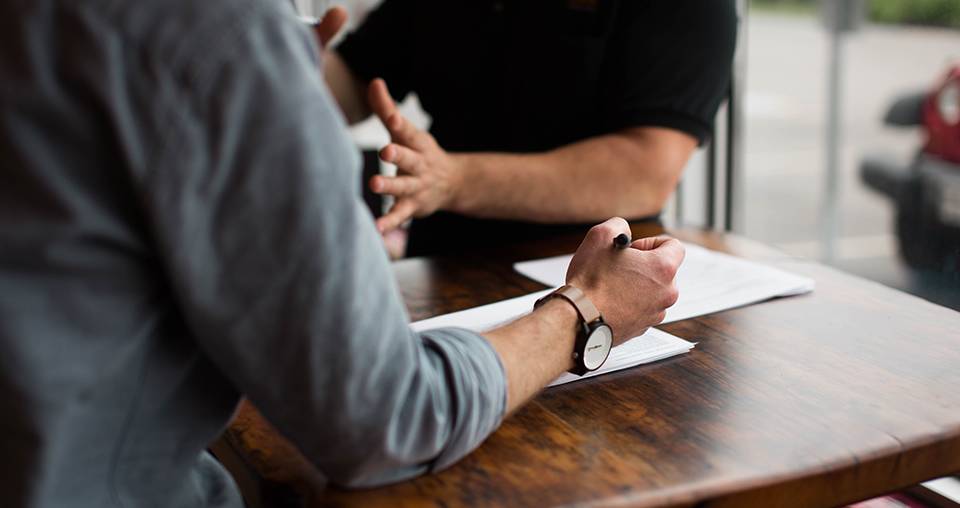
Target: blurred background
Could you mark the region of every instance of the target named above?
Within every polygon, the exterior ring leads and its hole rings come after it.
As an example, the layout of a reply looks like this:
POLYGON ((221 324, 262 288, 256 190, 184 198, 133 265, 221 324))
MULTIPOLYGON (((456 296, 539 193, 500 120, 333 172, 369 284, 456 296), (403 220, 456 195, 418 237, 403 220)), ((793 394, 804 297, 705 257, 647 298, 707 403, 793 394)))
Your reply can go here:
MULTIPOLYGON (((861 162, 867 157, 882 157, 907 169, 925 143, 926 134, 921 127, 895 128, 884 124, 884 116, 898 95, 932 91, 943 79, 951 65, 960 64, 960 0, 870 0, 865 3, 862 26, 842 37, 839 48, 842 53, 838 169, 836 238, 831 254, 825 254, 822 230, 827 153, 828 89, 831 34, 823 22, 820 2, 813 0, 752 0, 749 9, 746 45, 746 85, 742 220, 739 231, 747 236, 775 245, 792 254, 823 259, 837 267, 955 308, 960 308, 960 285, 956 258, 941 269, 912 267, 904 262, 895 226, 896 210, 892 200, 863 184, 861 162)), ((935 245, 920 245, 918 249, 935 250, 935 245)))
MULTIPOLYGON (((930 95, 942 86, 950 67, 960 65, 960 0, 741 0, 742 18, 738 55, 739 78, 733 144, 733 191, 728 196, 724 178, 713 188, 708 183, 707 159, 727 161, 723 146, 715 154, 701 148, 687 167, 679 195, 662 214, 668 225, 710 225, 706 197, 712 188, 717 227, 724 227, 724 199, 731 199, 731 227, 734 231, 794 255, 816 259, 836 267, 960 311, 960 160, 944 164, 944 156, 922 155, 922 160, 934 159, 936 178, 923 175, 932 171, 917 162, 929 138, 920 113, 923 103, 908 104, 908 126, 889 126, 884 120, 892 105, 905 96, 930 95), (867 160, 880 160, 891 175, 883 176, 872 187, 864 183, 867 160), (887 186, 887 195, 877 191, 877 186, 887 186)), ((362 148, 377 149, 388 142, 388 135, 375 120, 353 127, 354 138, 362 148)), ((353 26, 380 2, 375 0, 333 1, 349 9, 353 26)), ((411 95, 401 108, 420 127, 427 127, 430 120, 411 95)), ((717 145, 727 145, 727 107, 718 114, 717 145)), ((960 122, 960 118, 941 135, 960 151, 960 122)), ((327 0, 298 0, 302 12, 318 14, 327 0)))

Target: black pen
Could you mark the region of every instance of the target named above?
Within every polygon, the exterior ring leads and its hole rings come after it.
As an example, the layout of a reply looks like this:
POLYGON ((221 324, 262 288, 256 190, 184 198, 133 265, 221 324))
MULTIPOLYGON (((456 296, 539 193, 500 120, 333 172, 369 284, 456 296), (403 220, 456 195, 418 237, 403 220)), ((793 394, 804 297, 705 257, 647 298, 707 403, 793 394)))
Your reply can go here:
POLYGON ((615 237, 613 241, 615 248, 620 249, 625 249, 630 245, 631 241, 630 236, 624 233, 622 233, 615 237))

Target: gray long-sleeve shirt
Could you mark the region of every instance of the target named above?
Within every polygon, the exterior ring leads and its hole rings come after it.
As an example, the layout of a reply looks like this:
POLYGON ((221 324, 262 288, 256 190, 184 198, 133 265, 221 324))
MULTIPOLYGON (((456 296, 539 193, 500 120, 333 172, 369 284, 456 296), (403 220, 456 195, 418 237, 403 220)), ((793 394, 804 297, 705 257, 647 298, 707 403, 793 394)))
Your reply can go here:
POLYGON ((317 71, 317 53, 310 35, 283 0, 10 0, 0 3, 0 471, 0 498, 5 506, 232 506, 240 503, 232 480, 203 450, 225 425, 243 393, 334 482, 358 486, 390 482, 449 465, 478 445, 502 420, 506 399, 505 375, 494 350, 483 338, 465 330, 449 329, 413 334, 380 241, 359 196, 358 159, 344 131, 345 126, 317 71))

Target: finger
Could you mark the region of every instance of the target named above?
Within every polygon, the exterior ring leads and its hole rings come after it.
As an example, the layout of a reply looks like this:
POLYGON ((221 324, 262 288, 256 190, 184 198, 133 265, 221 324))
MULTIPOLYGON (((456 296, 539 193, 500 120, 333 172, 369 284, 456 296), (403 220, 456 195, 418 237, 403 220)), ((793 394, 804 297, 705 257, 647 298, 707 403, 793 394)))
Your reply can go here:
POLYGON ((659 236, 649 237, 639 239, 632 242, 631 247, 635 249, 647 251, 655 249, 671 238, 670 236, 660 235, 659 236))
POLYGON ((419 178, 408 176, 390 177, 382 175, 376 175, 371 178, 370 185, 371 190, 375 193, 396 196, 404 196, 418 192, 422 186, 422 182, 419 178))
POLYGON ((588 233, 585 240, 601 245, 612 245, 613 239, 620 234, 624 234, 631 235, 631 231, 628 222, 622 218, 618 217, 614 217, 604 222, 592 227, 588 233))
POLYGON ((667 290, 664 295, 664 299, 662 305, 664 309, 672 307, 678 301, 679 297, 679 289, 676 283, 672 282, 667 290))
POLYGON ((421 151, 431 149, 436 145, 431 135, 418 128, 401 114, 397 111, 384 121, 383 123, 391 135, 391 139, 395 141, 421 151))
POLYGON ((321 48, 325 48, 328 44, 339 32, 346 23, 348 16, 347 12, 342 6, 335 6, 328 10, 324 15, 321 21, 314 26, 314 30, 320 43, 321 48))
POLYGON ((393 115, 397 113, 397 107, 391 96, 384 80, 380 78, 376 78, 371 81, 368 88, 368 102, 372 110, 385 126, 389 127, 388 121, 393 115))
POLYGON ((421 150, 433 147, 435 142, 429 134, 419 129, 402 115, 398 110, 395 102, 390 94, 384 79, 377 78, 371 81, 368 90, 368 101, 372 110, 389 132, 392 140, 421 150))
POLYGON ((420 153, 403 146, 395 144, 389 144, 380 151, 380 157, 383 161, 394 164, 399 168, 410 174, 419 174, 421 169, 423 158, 420 153))
POLYGON ((644 251, 645 254, 651 256, 659 269, 664 280, 672 280, 675 276, 677 271, 682 263, 685 256, 685 249, 679 240, 668 238, 651 251, 644 251))
POLYGON ((665 320, 666 316, 666 311, 661 311, 656 315, 654 324, 659 324, 663 322, 665 320))
POLYGON ((658 245, 653 251, 659 253, 679 266, 685 257, 685 248, 681 242, 677 239, 668 237, 658 245))
POLYGON ((395 205, 391 208, 390 212, 376 220, 376 225, 379 231, 383 234, 397 228, 412 217, 416 210, 416 205, 411 199, 402 199, 397 201, 395 205))

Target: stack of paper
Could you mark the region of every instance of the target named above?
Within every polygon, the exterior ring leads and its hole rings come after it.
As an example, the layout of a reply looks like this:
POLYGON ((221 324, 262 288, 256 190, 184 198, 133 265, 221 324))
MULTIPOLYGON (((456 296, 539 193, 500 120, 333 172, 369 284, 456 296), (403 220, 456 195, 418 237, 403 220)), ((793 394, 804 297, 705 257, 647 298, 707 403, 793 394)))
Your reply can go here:
MULTIPOLYGON (((674 322, 734 308, 774 298, 808 293, 814 289, 814 280, 761 264, 685 243, 686 256, 677 274, 676 281, 679 291, 679 298, 676 304, 667 311, 664 323, 674 322)), ((573 255, 567 255, 517 263, 513 266, 519 273, 550 286, 564 285, 566 270, 573 255)))
MULTIPOLYGON (((582 377, 571 374, 564 374, 549 385, 554 386, 659 360, 690 351, 695 344, 656 329, 650 329, 644 334, 613 348, 608 359, 601 368, 582 377)), ((479 332, 485 331, 515 319, 531 311, 536 300, 551 290, 547 290, 515 298, 448 314, 413 323, 412 327, 418 331, 434 328, 456 326, 479 332)))
MULTIPOLYGON (((676 280, 680 294, 678 302, 666 312, 665 323, 686 319, 750 304, 773 298, 807 293, 814 289, 814 280, 764 265, 713 251, 694 245, 686 244, 686 257, 678 272, 676 280)), ((643 335, 614 348, 604 366, 596 371, 582 377, 565 374, 549 385, 554 386, 663 359, 690 351, 695 344, 656 329, 651 329, 643 335)), ((531 311, 536 300, 552 290, 548 289, 516 298, 440 316, 414 323, 413 328, 417 330, 453 326, 481 332, 513 320, 531 311)), ((550 286, 564 285, 566 271, 572 255, 516 263, 515 268, 518 272, 550 286)))
POLYGON ((610 355, 604 365, 599 369, 581 376, 568 373, 563 374, 548 386, 554 386, 563 384, 660 360, 691 351, 695 344, 662 331, 651 328, 641 336, 630 340, 612 349, 610 355))

